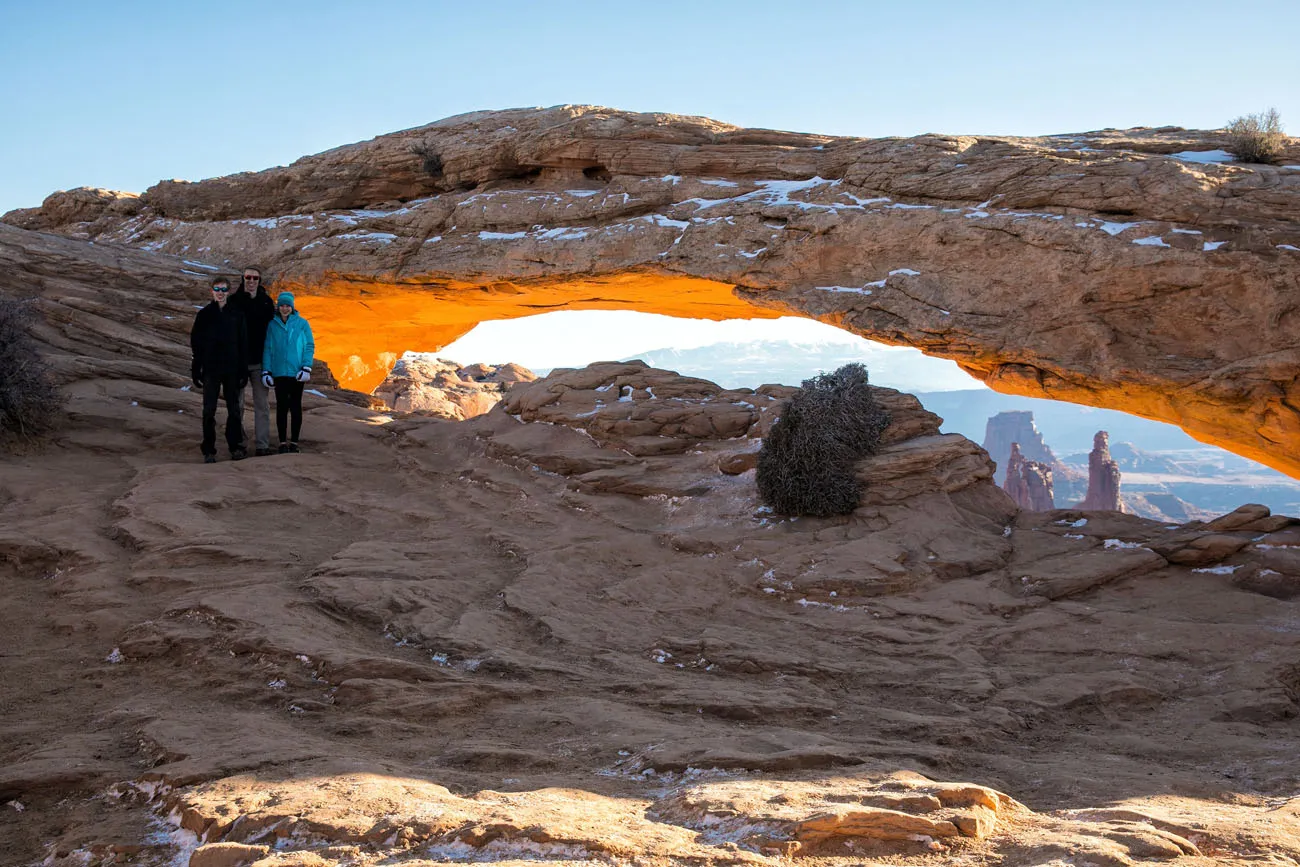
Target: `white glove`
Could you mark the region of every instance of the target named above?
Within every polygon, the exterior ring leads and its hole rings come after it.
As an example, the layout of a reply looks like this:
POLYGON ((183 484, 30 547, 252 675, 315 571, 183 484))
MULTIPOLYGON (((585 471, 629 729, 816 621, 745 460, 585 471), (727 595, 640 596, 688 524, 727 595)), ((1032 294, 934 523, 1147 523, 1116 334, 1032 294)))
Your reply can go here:
POLYGON ((274 381, 272 375, 264 370, 261 376, 261 381, 264 386, 269 389, 274 387, 274 381))
POLYGON ((309 382, 311 377, 310 369, 306 368, 302 368, 296 375, 297 381, 304 383, 309 382))

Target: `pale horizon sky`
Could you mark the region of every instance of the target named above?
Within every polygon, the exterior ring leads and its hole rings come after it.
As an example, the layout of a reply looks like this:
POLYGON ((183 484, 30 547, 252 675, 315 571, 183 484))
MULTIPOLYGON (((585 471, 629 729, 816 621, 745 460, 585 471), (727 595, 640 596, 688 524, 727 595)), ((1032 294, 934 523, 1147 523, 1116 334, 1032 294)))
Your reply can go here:
POLYGON ((772 320, 722 320, 684 319, 632 311, 558 311, 534 316, 482 322, 464 336, 433 354, 463 363, 481 361, 492 364, 513 361, 531 369, 565 367, 589 363, 591 359, 615 360, 662 348, 691 349, 721 342, 746 342, 758 340, 783 340, 798 343, 831 343, 851 346, 868 342, 854 334, 814 320, 787 316, 772 320), (490 353, 502 351, 507 346, 510 358, 493 358, 490 353))
MULTIPOLYGON (((836 346, 868 363, 886 353, 906 367, 902 380, 891 378, 893 372, 876 370, 871 381, 879 385, 902 388, 923 377, 929 384, 926 389, 940 391, 986 388, 982 383, 960 370, 954 361, 924 356, 918 349, 876 343, 823 322, 797 317, 757 320, 712 320, 684 319, 632 311, 555 311, 522 318, 484 321, 451 345, 426 354, 464 364, 479 362, 496 365, 511 361, 540 374, 558 367, 581 367, 596 361, 643 358, 664 349, 687 350, 724 344, 748 344, 758 342, 786 342, 806 346, 836 346)), ((794 385, 820 371, 812 352, 806 365, 791 367, 782 381, 794 385)), ((698 375, 698 371, 680 369, 683 374, 698 375)), ((761 382, 745 382, 751 388, 761 382)))
POLYGON ((488 5, 400 0, 365 7, 337 0, 197 3, 0 0, 0 84, 7 134, 0 138, 0 211, 37 205, 52 191, 86 185, 140 192, 163 178, 198 179, 286 164, 302 156, 472 110, 579 103, 707 116, 739 125, 869 137, 925 133, 1043 134, 1140 125, 1214 128, 1239 115, 1276 106, 1285 122, 1300 123, 1300 53, 1293 42, 1300 29, 1300 3, 1259 0, 1237 12, 1219 2, 1150 0, 1140 5, 1104 0, 1073 6, 1032 2, 769 2, 765 0, 662 0, 650 5, 504 0, 488 5))

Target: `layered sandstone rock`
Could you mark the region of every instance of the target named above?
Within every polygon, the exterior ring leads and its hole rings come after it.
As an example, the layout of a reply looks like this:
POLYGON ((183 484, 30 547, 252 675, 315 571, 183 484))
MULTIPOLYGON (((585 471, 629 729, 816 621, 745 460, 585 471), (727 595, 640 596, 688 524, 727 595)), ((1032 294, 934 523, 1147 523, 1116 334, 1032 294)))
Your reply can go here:
POLYGON ((459 420, 483 414, 497 404, 506 390, 514 383, 534 381, 536 377, 531 371, 512 363, 497 366, 478 363, 464 367, 453 361, 414 356, 403 356, 396 364, 385 380, 373 393, 389 407, 401 412, 418 412, 438 417, 459 420))
POLYGON ((1044 463, 1026 460, 1020 451, 1018 443, 1012 442, 1010 449, 1010 455, 1006 465, 1006 479, 1002 487, 1020 508, 1036 511, 1043 511, 1055 508, 1053 496, 1052 468, 1044 463))
POLYGON ((1300 677, 1295 601, 1300 591, 1300 527, 1260 505, 1175 528, 1119 512, 1021 511, 994 484, 989 456, 906 395, 878 390, 893 419, 880 452, 857 467, 867 489, 856 513, 831 519, 785 519, 760 507, 751 472, 723 472, 758 447, 792 388, 729 389, 637 364, 593 365, 517 386, 529 398, 461 422, 369 411, 326 389, 305 399, 304 453, 206 465, 197 460, 199 396, 186 389, 187 327, 206 290, 175 258, 0 227, 0 295, 32 297, 47 317, 36 336, 67 394, 67 417, 47 444, 0 460, 0 632, 11 650, 0 657, 0 848, 11 862, 49 866, 251 862, 319 867, 438 862, 757 865, 795 854, 847 863, 1283 863, 1300 859, 1294 733, 1300 677))
POLYGON ((1152 859, 1200 858, 1202 849, 1243 830, 1243 819, 1225 808, 1211 831, 1199 826, 1179 803, 1162 809, 1082 809, 1051 816, 1035 813, 1008 795, 979 784, 935 780, 914 772, 879 773, 868 770, 797 775, 787 779, 756 780, 714 769, 670 776, 650 798, 617 798, 557 787, 525 792, 484 790, 467 797, 436 784, 359 772, 331 775, 320 789, 297 781, 247 774, 177 792, 164 790, 156 800, 180 822, 179 836, 195 835, 200 842, 189 859, 195 867, 230 867, 269 853, 267 845, 207 841, 276 838, 277 857, 306 865, 334 865, 362 853, 416 851, 439 862, 561 861, 567 863, 646 859, 714 865, 759 865, 790 856, 854 857, 859 863, 890 864, 902 858, 963 857, 992 848, 1016 865, 1052 865, 1064 851, 1095 863, 1130 864, 1152 859), (345 808, 332 806, 345 797, 345 808))
POLYGON ((1103 430, 1094 435, 1094 446, 1089 455, 1089 473, 1087 494, 1078 507, 1082 509, 1124 511, 1121 497, 1121 472, 1117 463, 1111 457, 1109 451, 1109 434, 1103 430))
MULTIPOLYGON (((134 200, 80 191, 52 196, 46 207, 8 215, 13 224, 172 253, 225 267, 260 261, 305 296, 303 309, 348 330, 348 340, 326 345, 326 360, 371 388, 406 349, 434 351, 474 324, 429 314, 435 327, 408 314, 455 298, 500 305, 497 314, 536 312, 530 304, 616 306, 683 315, 743 316, 778 311, 818 318, 869 337, 947 357, 999 390, 1115 408, 1178 424, 1194 436, 1299 475, 1300 399, 1296 394, 1300 321, 1289 300, 1300 262, 1300 172, 1284 167, 1209 163, 1179 155, 1223 148, 1222 132, 1143 129, 1025 139, 947 136, 868 140, 741 129, 701 118, 633 114, 583 105, 473 113, 304 158, 290 166, 193 183, 167 181, 134 200), (712 295, 711 307, 679 301, 698 290, 712 295)), ((1300 163, 1293 141, 1283 162, 1300 163)))
POLYGON ((46 198, 40 207, 14 210, 4 215, 4 222, 30 230, 66 229, 69 225, 89 223, 108 215, 124 217, 132 216, 140 211, 141 205, 138 194, 90 187, 81 187, 66 191, 57 191, 46 198))

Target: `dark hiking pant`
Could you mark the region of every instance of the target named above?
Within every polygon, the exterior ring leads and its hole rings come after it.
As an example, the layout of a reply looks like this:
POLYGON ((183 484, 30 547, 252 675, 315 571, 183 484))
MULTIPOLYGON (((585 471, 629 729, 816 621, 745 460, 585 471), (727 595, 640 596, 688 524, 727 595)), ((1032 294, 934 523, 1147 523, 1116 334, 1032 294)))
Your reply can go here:
POLYGON ((302 421, 302 398, 304 390, 304 384, 293 377, 274 377, 274 385, 276 400, 276 412, 277 430, 280 443, 297 442, 300 434, 302 421), (286 427, 291 418, 291 435, 286 439, 286 427))
POLYGON ((204 455, 216 455, 216 418, 219 398, 225 400, 227 412, 225 431, 225 438, 229 449, 233 452, 241 448, 244 441, 244 434, 238 402, 240 391, 240 373, 233 373, 228 375, 206 374, 204 378, 202 427, 203 437, 201 450, 204 455))

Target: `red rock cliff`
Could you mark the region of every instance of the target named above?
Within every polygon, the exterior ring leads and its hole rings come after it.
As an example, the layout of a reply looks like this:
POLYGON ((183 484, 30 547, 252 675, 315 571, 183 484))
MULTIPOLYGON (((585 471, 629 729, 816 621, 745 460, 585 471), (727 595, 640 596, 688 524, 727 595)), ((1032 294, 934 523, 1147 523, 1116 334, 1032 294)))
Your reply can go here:
POLYGON ((1055 508, 1053 493, 1053 472, 1050 466, 1042 462, 1026 460, 1020 451, 1019 444, 1014 442, 1010 446, 1010 453, 1006 468, 1006 479, 1002 486, 1020 508, 1033 511, 1047 511, 1055 508))

